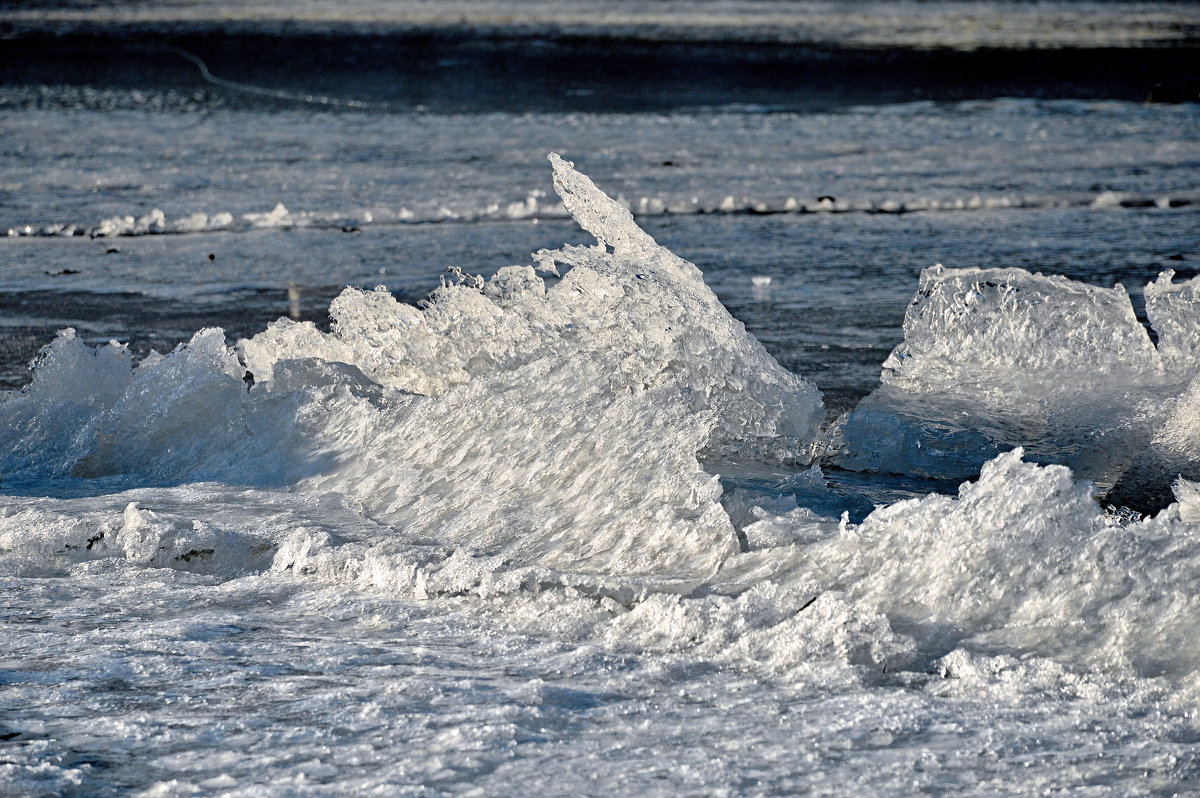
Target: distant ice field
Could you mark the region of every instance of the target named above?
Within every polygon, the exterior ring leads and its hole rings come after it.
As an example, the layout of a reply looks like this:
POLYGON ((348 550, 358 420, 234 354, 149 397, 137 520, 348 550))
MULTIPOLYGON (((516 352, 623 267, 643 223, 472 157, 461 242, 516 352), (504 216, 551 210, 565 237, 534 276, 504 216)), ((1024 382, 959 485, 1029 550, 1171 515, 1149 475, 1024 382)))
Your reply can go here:
POLYGON ((334 4, 273 0, 238 6, 215 0, 160 0, 131 4, 83 4, 64 0, 13 0, 5 16, 14 26, 66 30, 91 27, 120 26, 181 30, 218 26, 234 30, 261 30, 293 36, 306 31, 348 30, 360 34, 396 31, 464 31, 479 37, 514 31, 537 36, 635 38, 650 41, 752 41, 870 47, 919 47, 976 48, 1117 46, 1126 47, 1195 43, 1200 16, 1188 3, 1117 0, 1051 1, 1033 4, 1003 0, 938 0, 916 3, 905 0, 668 0, 652 3, 624 0, 593 3, 582 0, 356 0, 334 4))

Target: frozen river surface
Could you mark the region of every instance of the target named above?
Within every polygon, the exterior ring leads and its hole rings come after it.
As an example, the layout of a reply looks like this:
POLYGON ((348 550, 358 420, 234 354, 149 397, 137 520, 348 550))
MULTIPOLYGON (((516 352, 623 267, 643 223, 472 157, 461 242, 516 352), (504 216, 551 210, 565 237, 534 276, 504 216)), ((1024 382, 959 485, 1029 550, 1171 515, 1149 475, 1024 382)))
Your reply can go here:
MULTIPOLYGON (((163 71, 110 67, 87 80, 69 57, 5 71, 0 87, 0 350, 0 792, 25 795, 852 794, 1188 794, 1200 789, 1200 360, 1200 112, 1197 105, 1151 105, 1049 82, 1011 96, 922 96, 885 79, 876 100, 833 86, 829 101, 793 88, 723 86, 615 97, 585 69, 564 72, 576 95, 543 96, 533 80, 502 95, 414 94, 415 71, 391 86, 328 69, 301 76, 204 53, 204 67, 156 44, 140 56, 163 71)), ((763 32, 716 3, 693 22, 745 42, 763 32)), ((582 8, 524 4, 527 25, 595 26, 582 8)), ((130 23, 196 27, 202 4, 160 4, 130 23)), ((32 7, 9 17, 20 27, 101 23, 32 7)), ((983 4, 940 4, 943 13, 999 14, 1014 31, 1029 21, 983 4)), ((673 62, 712 54, 675 30, 673 62)), ((812 35, 854 38, 830 9, 812 35)), ((382 25, 374 5, 356 4, 354 25, 382 25)), ((442 24, 418 3, 405 24, 442 24)), ((274 26, 275 5, 237 30, 274 26)))

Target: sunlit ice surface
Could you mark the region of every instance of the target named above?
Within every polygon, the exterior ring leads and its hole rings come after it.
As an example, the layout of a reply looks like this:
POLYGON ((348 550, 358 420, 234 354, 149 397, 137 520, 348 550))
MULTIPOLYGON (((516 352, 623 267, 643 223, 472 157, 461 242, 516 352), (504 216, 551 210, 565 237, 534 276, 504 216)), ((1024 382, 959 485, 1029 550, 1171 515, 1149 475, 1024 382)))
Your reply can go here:
POLYGON ((7 392, 0 404, 0 564, 6 646, 0 660, 0 783, 15 794, 718 793, 1187 793, 1197 785, 1197 437, 1194 429, 1197 110, 1108 99, 980 99, 781 109, 761 106, 405 113, 376 108, 321 111, 282 97, 249 100, 232 89, 26 83, 3 88, 4 167, 0 249, 7 392))

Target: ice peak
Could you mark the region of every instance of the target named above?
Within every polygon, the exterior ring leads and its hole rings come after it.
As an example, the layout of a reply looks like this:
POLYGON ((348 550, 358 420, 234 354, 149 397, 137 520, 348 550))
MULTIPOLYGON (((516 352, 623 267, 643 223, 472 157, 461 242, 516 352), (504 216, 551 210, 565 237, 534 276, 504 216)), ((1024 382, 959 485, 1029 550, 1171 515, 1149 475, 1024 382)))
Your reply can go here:
POLYGON ((612 247, 616 254, 630 254, 658 247, 652 238, 637 226, 630 211, 606 195, 587 177, 573 168, 573 163, 564 160, 557 153, 550 153, 548 158, 552 166, 554 188, 562 200, 566 209, 582 228, 593 235, 603 245, 612 247))

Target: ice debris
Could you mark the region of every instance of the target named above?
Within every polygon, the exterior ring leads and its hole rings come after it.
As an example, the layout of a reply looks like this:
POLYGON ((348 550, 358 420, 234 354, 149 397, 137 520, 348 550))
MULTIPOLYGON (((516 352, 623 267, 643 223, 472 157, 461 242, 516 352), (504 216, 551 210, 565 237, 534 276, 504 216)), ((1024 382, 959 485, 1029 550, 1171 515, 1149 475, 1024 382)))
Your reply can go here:
MULTIPOLYGON (((535 568, 534 581, 620 575, 683 588, 712 573, 737 549, 737 537, 719 501, 720 485, 696 460, 702 450, 807 460, 824 416, 820 396, 812 384, 784 370, 720 304, 696 267, 657 245, 620 206, 559 157, 551 156, 555 186, 567 208, 598 243, 536 253, 534 265, 558 269, 563 279, 548 289, 532 265, 504 268, 488 282, 465 275, 436 289, 423 310, 399 303, 387 292, 348 289, 331 305, 332 332, 283 318, 231 351, 219 330, 202 331, 175 351, 133 369, 128 351, 116 343, 95 351, 65 331, 46 352, 29 389, 0 403, 3 430, 0 467, 7 479, 88 478, 151 480, 163 485, 200 480, 341 496, 372 520, 395 531, 398 549, 372 548, 372 562, 416 562, 432 591, 435 571, 454 570, 448 585, 475 587, 499 566, 535 568), (412 541, 427 542, 416 556, 412 541)), ((332 568, 350 568, 344 548, 332 568)))
POLYGON ((947 269, 939 265, 925 270, 904 322, 905 340, 885 360, 880 387, 860 403, 845 425, 840 465, 853 469, 948 478, 970 477, 999 452, 1021 444, 1035 461, 1064 463, 1105 492, 1124 482, 1117 496, 1137 506, 1161 507, 1175 473, 1200 477, 1200 427, 1196 411, 1197 344, 1200 340, 1200 278, 1176 284, 1168 270, 1145 289, 1147 314, 1158 336, 1157 347, 1136 317, 1123 286, 1106 289, 1016 269, 947 269))

